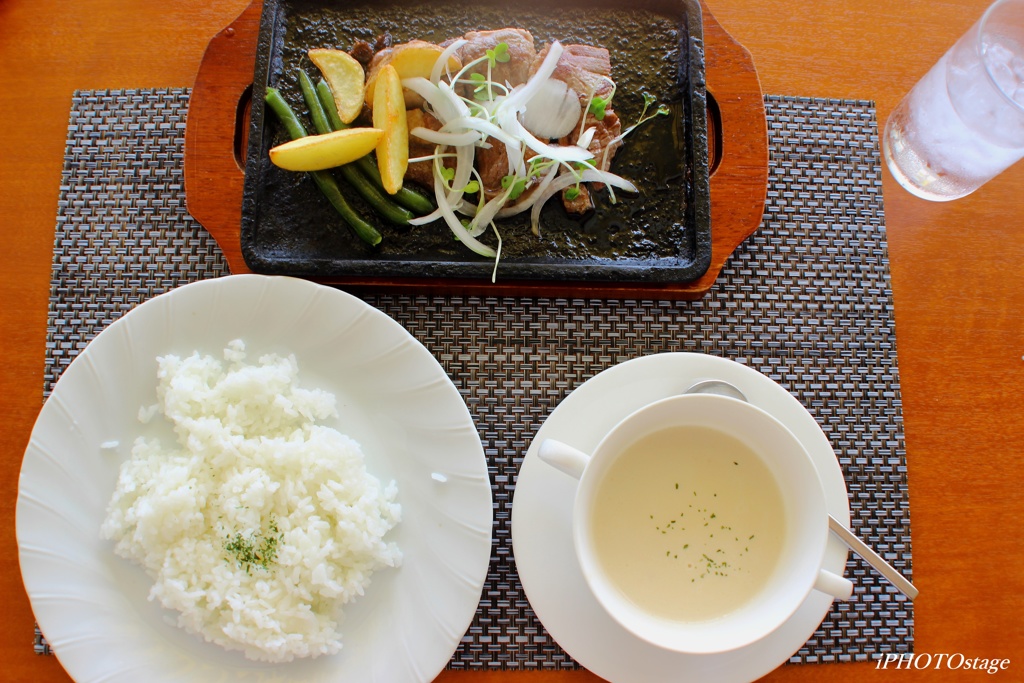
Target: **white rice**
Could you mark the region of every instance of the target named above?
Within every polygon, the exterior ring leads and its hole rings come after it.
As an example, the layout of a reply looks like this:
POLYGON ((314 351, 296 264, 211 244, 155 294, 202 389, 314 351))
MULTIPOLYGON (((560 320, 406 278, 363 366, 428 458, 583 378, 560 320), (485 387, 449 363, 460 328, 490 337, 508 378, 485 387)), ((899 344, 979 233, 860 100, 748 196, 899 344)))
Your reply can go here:
MULTIPOLYGON (((178 613, 178 625, 226 648, 242 650, 249 659, 273 662, 337 653, 342 646, 337 620, 342 606, 365 592, 375 569, 400 565, 400 549, 382 538, 401 518, 394 481, 386 486, 366 471, 359 443, 335 430, 316 423, 337 416, 335 397, 327 392, 296 387, 297 365, 294 357, 263 356, 256 365, 246 365, 244 343, 234 340, 224 352, 224 363, 211 356, 158 357, 158 409, 174 426, 179 444, 169 449, 155 439, 138 438, 121 470, 102 530, 103 537, 116 540, 115 552, 142 565, 155 581, 149 598, 178 613)), ((140 410, 140 419, 150 417, 148 410, 140 410)))

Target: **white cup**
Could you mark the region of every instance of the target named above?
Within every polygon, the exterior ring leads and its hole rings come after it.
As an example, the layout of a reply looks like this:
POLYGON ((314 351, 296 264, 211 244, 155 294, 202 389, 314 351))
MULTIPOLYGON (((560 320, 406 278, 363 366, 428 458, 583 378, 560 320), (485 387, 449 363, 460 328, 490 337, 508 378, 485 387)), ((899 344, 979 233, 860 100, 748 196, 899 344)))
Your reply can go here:
POLYGON ((587 585, 607 613, 635 636, 668 650, 696 654, 720 653, 743 647, 772 633, 791 617, 813 589, 844 600, 853 593, 850 581, 822 568, 828 537, 828 515, 823 487, 814 464, 798 439, 780 422, 752 404, 718 395, 692 394, 666 398, 639 409, 614 426, 589 455, 551 438, 541 442, 538 453, 541 460, 579 480, 575 495, 572 524, 575 551, 587 585), (664 439, 693 434, 694 438, 678 446, 679 457, 706 463, 707 481, 716 481, 716 491, 703 490, 694 476, 682 483, 673 480, 675 449, 663 478, 649 476, 662 470, 639 464, 638 448, 630 448, 645 438, 664 439), (667 595, 680 589, 699 592, 678 594, 682 605, 707 601, 712 612, 720 594, 726 603, 745 591, 753 591, 741 604, 728 606, 726 613, 697 617, 668 614, 639 595, 644 591, 656 597, 664 585, 667 595), (765 545, 746 555, 749 566, 743 566, 745 534, 763 519, 777 519, 778 535, 761 534, 765 545), (707 447, 704 455, 684 454, 687 447, 695 449, 701 435, 737 440, 747 448, 736 451, 707 447), (636 553, 610 553, 600 539, 613 526, 619 536, 642 544, 636 553), (771 491, 769 476, 778 488, 760 513, 751 517, 762 495, 748 496, 737 487, 762 481, 756 488, 771 491), (651 490, 650 501, 617 495, 618 482, 634 482, 634 494, 651 490), (726 538, 729 555, 716 555, 711 548, 726 538), (679 516, 669 523, 659 509, 679 509, 679 516), (735 529, 727 525, 733 518, 746 521, 748 528, 735 529), (727 509, 714 511, 710 501, 722 501, 727 509), (622 571, 635 572, 636 581, 623 579, 622 571), (750 581, 751 588, 737 589, 741 581, 750 581), (750 482, 739 475, 741 462, 750 482), (775 553, 771 562, 755 561, 775 553), (708 538, 718 531, 720 541, 708 538), (655 577, 671 577, 668 583, 655 577))

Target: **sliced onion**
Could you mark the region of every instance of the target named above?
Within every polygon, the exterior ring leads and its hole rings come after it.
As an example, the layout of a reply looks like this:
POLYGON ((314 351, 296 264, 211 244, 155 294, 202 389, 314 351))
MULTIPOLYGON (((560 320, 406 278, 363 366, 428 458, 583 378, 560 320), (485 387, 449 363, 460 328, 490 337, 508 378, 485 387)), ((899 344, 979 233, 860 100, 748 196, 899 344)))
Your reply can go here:
POLYGON ((632 192, 638 191, 634 184, 617 175, 603 171, 589 169, 584 171, 578 176, 571 174, 565 174, 552 181, 539 195, 531 210, 531 226, 534 233, 539 235, 539 218, 542 207, 552 196, 564 189, 580 182, 599 182, 632 192))
POLYGON ((452 102, 450 97, 440 87, 421 77, 403 79, 402 83, 404 87, 421 96, 431 107, 433 115, 443 124, 448 121, 459 117, 459 112, 452 102))
POLYGON ((417 226, 428 224, 442 218, 442 213, 440 209, 436 209, 429 214, 413 218, 408 220, 408 225, 417 226))
POLYGON ((596 127, 592 126, 586 129, 580 136, 576 144, 578 146, 585 149, 588 149, 596 133, 596 127))
POLYGON ((436 144, 456 147, 475 144, 481 137, 479 132, 472 130, 460 133, 456 133, 441 131, 437 131, 423 127, 415 127, 409 131, 409 134, 426 141, 436 144))
POLYGON ((480 242, 468 232, 454 212, 453 205, 448 198, 457 194, 457 201, 461 201, 462 192, 457 191, 447 196, 442 176, 437 168, 437 162, 435 162, 434 186, 435 196, 440 211, 450 229, 460 240, 466 246, 479 255, 490 258, 496 256, 496 251, 490 247, 480 242))
POLYGON ((444 72, 449 58, 459 49, 468 42, 465 38, 456 40, 443 51, 436 61, 431 72, 430 78, 430 82, 436 85, 440 80, 442 72, 444 72))
POLYGON ((473 114, 463 99, 455 91, 453 85, 444 82, 440 82, 437 87, 444 97, 446 97, 454 109, 459 117, 468 117, 473 114))
POLYGON ((517 110, 526 106, 542 85, 551 77, 564 50, 563 46, 557 41, 553 41, 545 58, 534 74, 524 86, 513 90, 506 100, 505 105, 517 110))
MULTIPOLYGON (((474 147, 468 146, 456 147, 455 175, 452 182, 452 187, 457 189, 445 194, 446 206, 453 210, 458 210, 462 205, 463 189, 467 184, 473 171, 474 147)), ((446 218, 443 210, 440 206, 429 214, 408 220, 410 225, 418 226, 430 223, 441 218, 446 218)), ((443 193, 447 190, 440 171, 440 147, 435 152, 434 165, 434 179, 435 189, 440 185, 443 193)))
POLYGON ((506 131, 523 140, 528 147, 541 156, 564 163, 581 162, 592 158, 593 154, 588 150, 572 145, 550 145, 539 140, 521 125, 517 118, 509 122, 506 131))
POLYGON ((471 224, 470 233, 476 236, 480 235, 493 220, 497 214, 504 206, 507 202, 514 188, 514 182, 501 194, 488 201, 475 215, 471 224))
POLYGON ((542 179, 540 183, 525 199, 514 204, 501 209, 496 216, 496 218, 504 218, 520 214, 531 208, 544 191, 557 175, 559 167, 556 163, 550 168, 542 179))
POLYGON ((514 175, 525 176, 526 172, 525 160, 520 139, 515 133, 515 127, 522 128, 517 119, 517 113, 513 108, 499 110, 496 114, 497 122, 504 134, 508 136, 513 142, 505 142, 509 172, 514 175))
MULTIPOLYGON (((556 79, 546 79, 538 88, 536 93, 529 102, 520 116, 520 120, 526 129, 540 138, 551 139, 558 139, 569 135, 580 121, 582 110, 578 94, 564 82, 556 79)), ((587 145, 579 145, 585 149, 587 145)))
POLYGON ((470 116, 465 116, 451 121, 443 127, 447 130, 450 126, 450 130, 455 131, 461 129, 468 129, 477 131, 495 139, 504 144, 520 145, 520 141, 508 134, 497 125, 481 118, 470 116))

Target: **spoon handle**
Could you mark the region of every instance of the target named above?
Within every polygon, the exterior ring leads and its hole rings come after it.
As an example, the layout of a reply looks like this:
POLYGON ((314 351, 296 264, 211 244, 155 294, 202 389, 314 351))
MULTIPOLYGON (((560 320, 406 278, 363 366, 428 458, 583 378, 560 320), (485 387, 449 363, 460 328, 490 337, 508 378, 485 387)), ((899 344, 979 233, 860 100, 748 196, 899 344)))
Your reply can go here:
POLYGON ((878 571, 912 601, 916 598, 919 591, 914 585, 889 564, 870 547, 832 516, 829 514, 829 529, 851 549, 878 571))

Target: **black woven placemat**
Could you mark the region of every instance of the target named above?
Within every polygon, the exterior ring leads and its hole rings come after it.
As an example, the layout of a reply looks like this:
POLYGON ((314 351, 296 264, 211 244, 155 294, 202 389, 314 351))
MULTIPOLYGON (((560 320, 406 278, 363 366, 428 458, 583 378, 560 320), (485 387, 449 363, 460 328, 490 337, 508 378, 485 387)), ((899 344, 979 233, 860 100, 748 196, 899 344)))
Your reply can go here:
MULTIPOLYGON (((770 96, 766 98, 771 155, 768 199, 763 227, 734 253, 710 294, 698 302, 537 298, 370 295, 364 298, 399 321, 437 356, 463 395, 481 433, 494 489, 495 513, 492 560, 477 616, 451 661, 450 668, 573 668, 578 665, 548 636, 525 599, 511 552, 511 505, 517 470, 540 423, 574 387, 613 364, 642 355, 670 351, 695 351, 734 359, 765 373, 789 389, 813 414, 837 451, 849 488, 853 528, 901 571, 911 576, 910 528, 901 405, 885 235, 876 122, 872 103, 770 96)), ((228 273, 216 242, 186 213, 181 165, 188 90, 80 91, 73 99, 57 224, 44 386, 47 396, 62 370, 95 334, 136 304, 179 285, 228 273)), ((913 605, 852 554, 846 572, 857 586, 853 600, 835 605, 818 631, 790 661, 799 662, 864 660, 883 653, 913 650, 913 605)), ((37 630, 36 650, 44 654, 50 650, 37 630)))

